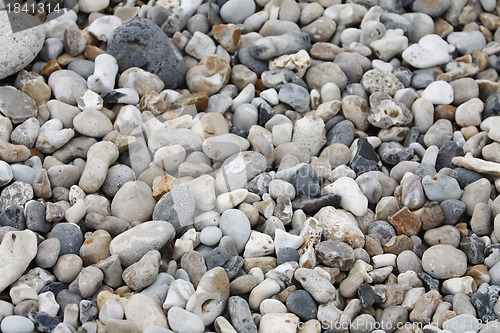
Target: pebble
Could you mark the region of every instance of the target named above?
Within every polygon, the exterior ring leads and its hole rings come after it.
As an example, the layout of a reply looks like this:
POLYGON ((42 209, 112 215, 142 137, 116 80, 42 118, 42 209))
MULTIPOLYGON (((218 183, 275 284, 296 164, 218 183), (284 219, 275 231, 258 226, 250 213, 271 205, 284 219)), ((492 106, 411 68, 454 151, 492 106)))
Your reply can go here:
POLYGON ((55 72, 49 77, 48 84, 50 87, 55 98, 59 101, 68 104, 72 105, 76 105, 77 98, 82 95, 87 88, 87 82, 81 76, 74 72, 67 70, 60 70, 55 72))
POLYGON ((21 316, 11 315, 3 318, 1 326, 2 332, 8 333, 21 332, 32 332, 34 329, 34 325, 32 321, 25 317, 21 316))
POLYGON ((121 264, 127 267, 136 262, 145 254, 149 251, 153 250, 157 250, 164 246, 168 242, 172 240, 175 234, 175 230, 170 223, 163 221, 149 221, 138 225, 122 233, 111 241, 109 248, 112 255, 116 254, 120 259, 121 264), (133 238, 135 244, 130 243, 133 238))
POLYGON ((254 1, 244 0, 231 0, 224 3, 220 9, 220 15, 223 21, 227 23, 241 23, 251 15, 254 14, 256 7, 254 1))
POLYGON ((437 173, 439 174, 425 176, 422 180, 422 186, 424 190, 426 196, 429 200, 436 201, 440 203, 446 200, 456 200, 460 199, 462 195, 462 191, 459 186, 458 182, 452 177, 444 175, 437 173))
POLYGON ((0 78, 3 79, 21 70, 31 63, 42 49, 46 35, 44 29, 40 27, 36 27, 13 33, 10 25, 9 18, 6 13, 0 18, 0 22, 2 34, 0 36, 2 43, 6 48, 1 52, 2 57, 5 61, 0 68, 0 78))
POLYGON ((197 316, 179 307, 172 307, 168 312, 168 322, 170 327, 176 332, 186 332, 193 333, 197 332, 202 333, 204 330, 204 325, 201 319, 197 316))
POLYGON ((424 253, 422 257, 422 266, 425 272, 438 279, 445 279, 453 277, 459 277, 463 275, 467 267, 467 257, 463 252, 450 245, 445 244, 432 246, 426 251, 424 253), (445 255, 451 260, 444 262, 441 259, 445 255))
POLYGON ((158 26, 145 19, 136 19, 113 30, 108 43, 108 52, 115 57, 122 72, 132 67, 140 67, 151 73, 158 75, 165 84, 165 88, 174 89, 180 86, 184 83, 184 77, 187 71, 185 66, 182 61, 182 56, 177 48, 158 26), (149 51, 145 54, 142 47, 137 49, 135 41, 139 37, 147 47, 143 48, 149 51), (151 61, 151 59, 162 59, 162 62, 151 61))
POLYGON ((411 45, 403 51, 402 56, 403 59, 416 68, 429 68, 433 66, 440 65, 448 62, 452 59, 449 53, 452 51, 449 44, 439 36, 434 34, 430 34, 421 38, 417 43, 411 45))

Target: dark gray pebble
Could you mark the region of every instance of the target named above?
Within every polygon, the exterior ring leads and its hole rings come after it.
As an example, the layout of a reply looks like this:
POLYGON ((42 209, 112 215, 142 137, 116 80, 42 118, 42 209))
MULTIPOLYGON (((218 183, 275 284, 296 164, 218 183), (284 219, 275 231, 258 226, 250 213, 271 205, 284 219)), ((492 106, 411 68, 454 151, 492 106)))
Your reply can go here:
POLYGON ((28 313, 28 317, 34 324, 37 331, 41 333, 48 333, 52 332, 58 324, 62 323, 62 319, 58 317, 54 317, 44 312, 38 312, 31 309, 28 313))
POLYGON ((300 167, 291 178, 290 182, 294 187, 296 191, 296 196, 312 197, 316 197, 320 195, 321 189, 319 183, 319 179, 317 173, 315 169, 309 165, 305 165, 300 167))
POLYGON ((83 235, 81 229, 76 225, 72 223, 59 223, 54 226, 49 234, 48 238, 59 238, 61 246, 60 255, 71 254, 79 254, 80 247, 83 243, 83 235))
POLYGON ((340 203, 341 196, 335 193, 329 193, 331 194, 326 194, 316 198, 299 197, 294 199, 292 202, 292 207, 294 210, 301 209, 308 215, 313 215, 319 211, 322 207, 327 206, 332 206, 338 209, 340 203))
POLYGON ((230 255, 226 249, 221 247, 217 247, 211 251, 205 256, 205 260, 207 268, 207 270, 210 270, 216 267, 218 267, 222 266, 229 260, 231 256, 230 255))
POLYGON ((381 244, 384 244, 388 242, 392 237, 397 235, 396 231, 392 225, 389 222, 385 221, 376 221, 370 225, 368 229, 368 234, 372 234, 374 235, 380 240, 381 244))
POLYGON ((440 148, 436 162, 436 170, 438 171, 445 167, 452 168, 457 168, 452 162, 453 157, 459 156, 463 156, 464 154, 462 147, 458 146, 455 142, 449 141, 440 148))
POLYGON ((352 159, 350 167, 355 171, 357 175, 370 171, 374 171, 378 169, 378 166, 380 162, 380 159, 373 147, 366 138, 359 138, 357 145, 357 149, 355 154, 352 159))
POLYGON ((414 153, 414 149, 409 147, 405 147, 397 142, 383 142, 378 149, 378 154, 383 163, 392 166, 396 165, 400 162, 410 160, 414 153))
POLYGON ((353 123, 349 120, 342 120, 333 127, 327 134, 327 145, 330 145, 334 143, 341 143, 349 147, 350 147, 354 139, 354 130, 355 128, 353 123))
POLYGON ((450 199, 439 203, 444 215, 444 224, 449 225, 454 225, 458 223, 461 217, 466 211, 466 204, 459 200, 454 199, 450 199))
POLYGON ((277 264, 280 265, 287 262, 298 262, 300 257, 300 255, 296 249, 290 247, 281 248, 277 255, 277 264))
POLYGON ((39 201, 31 201, 27 203, 26 202, 25 207, 26 227, 31 230, 35 232, 44 233, 50 231, 53 225, 46 220, 46 208, 45 204, 39 201))
POLYGON ((132 67, 138 67, 150 72, 158 75, 163 81, 166 89, 174 89, 182 87, 184 84, 187 71, 182 55, 175 45, 171 40, 155 23, 147 19, 137 18, 113 30, 108 43, 107 52, 117 59, 119 65, 120 73, 132 67))
POLYGON ((23 209, 20 205, 11 205, 4 210, 0 215, 0 226, 9 226, 17 229, 18 230, 24 230, 26 227, 26 221, 23 209))
POLYGON ((485 245, 481 239, 477 236, 473 234, 471 237, 466 237, 461 240, 459 247, 463 252, 467 255, 469 263, 473 265, 482 264, 484 261, 484 255, 485 245))
POLYGON ((479 173, 475 171, 463 168, 455 168, 450 174, 450 176, 456 179, 459 185, 462 189, 466 187, 468 185, 484 177, 479 173))
POLYGON ((317 313, 317 306, 314 300, 310 294, 305 290, 297 290, 288 297, 286 301, 286 305, 288 310, 298 316, 301 320, 306 321, 312 319, 316 319, 317 313))

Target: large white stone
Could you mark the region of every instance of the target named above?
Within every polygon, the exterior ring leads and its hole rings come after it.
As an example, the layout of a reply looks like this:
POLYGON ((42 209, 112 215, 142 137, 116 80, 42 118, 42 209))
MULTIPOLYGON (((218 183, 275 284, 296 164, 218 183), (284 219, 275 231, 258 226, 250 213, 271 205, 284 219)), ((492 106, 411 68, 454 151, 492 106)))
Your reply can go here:
POLYGON ((368 199, 364 195, 360 189, 356 181, 349 177, 341 177, 333 183, 324 187, 322 190, 322 194, 335 193, 341 196, 340 206, 345 209, 351 212, 357 216, 362 216, 366 213, 368 206, 368 199))
POLYGON ((28 230, 22 231, 12 231, 5 234, 0 245, 0 292, 4 290, 20 277, 35 257, 37 253, 37 237, 32 231, 28 230))
POLYGON ((439 36, 434 34, 430 34, 421 38, 418 43, 412 45, 402 52, 402 58, 416 68, 427 68, 446 63, 452 60, 449 52, 453 51, 454 47, 450 45, 439 36))

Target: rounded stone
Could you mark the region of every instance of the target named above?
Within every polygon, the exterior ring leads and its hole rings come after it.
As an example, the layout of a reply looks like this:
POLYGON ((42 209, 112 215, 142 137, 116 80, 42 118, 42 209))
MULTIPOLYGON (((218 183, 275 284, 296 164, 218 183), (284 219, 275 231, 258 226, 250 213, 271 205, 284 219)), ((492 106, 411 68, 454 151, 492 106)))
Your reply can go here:
POLYGON ((118 61, 120 73, 132 67, 138 67, 159 76, 165 84, 165 88, 174 89, 183 86, 187 70, 181 54, 175 45, 157 25, 148 19, 138 18, 126 24, 122 25, 114 30, 109 40, 107 49, 108 53, 115 57, 118 61))
POLYGON ((433 245, 425 251, 422 257, 422 267, 425 272, 438 279, 446 279, 454 277, 460 277, 465 274, 467 267, 467 256, 461 251, 450 245, 445 244, 433 245), (446 257, 446 261, 442 259, 446 257))
POLYGON ((5 317, 2 321, 0 327, 3 333, 30 333, 34 330, 34 326, 33 322, 29 319, 23 316, 13 315, 5 317))
POLYGON ((131 223, 135 221, 144 222, 151 218, 156 202, 153 198, 151 188, 145 183, 141 181, 129 181, 122 186, 117 192, 111 204, 111 214, 127 222, 131 223))
POLYGON ((59 239, 60 243, 60 255, 71 254, 78 254, 81 246, 83 242, 83 235, 81 230, 79 226, 73 223, 59 223, 54 226, 49 234, 48 238, 55 238, 59 239))
POLYGON ((298 316, 300 319, 306 321, 312 319, 316 319, 317 315, 317 307, 315 302, 311 295, 305 290, 298 290, 289 295, 286 301, 286 306, 289 312, 291 312, 298 316))

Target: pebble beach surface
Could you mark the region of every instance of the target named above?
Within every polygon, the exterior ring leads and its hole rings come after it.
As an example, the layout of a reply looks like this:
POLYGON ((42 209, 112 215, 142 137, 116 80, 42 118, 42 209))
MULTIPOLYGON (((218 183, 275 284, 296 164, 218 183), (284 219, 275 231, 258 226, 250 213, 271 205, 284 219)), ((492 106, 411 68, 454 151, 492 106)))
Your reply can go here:
POLYGON ((81 0, 65 14, 42 25, 13 33, 5 10, 0 13, 0 328, 3 333, 55 332, 234 333, 500 333, 500 83, 500 7, 495 0, 215 0, 161 0, 151 1, 81 0))

